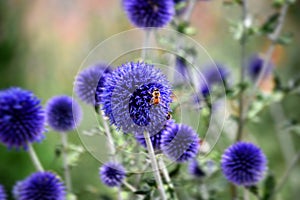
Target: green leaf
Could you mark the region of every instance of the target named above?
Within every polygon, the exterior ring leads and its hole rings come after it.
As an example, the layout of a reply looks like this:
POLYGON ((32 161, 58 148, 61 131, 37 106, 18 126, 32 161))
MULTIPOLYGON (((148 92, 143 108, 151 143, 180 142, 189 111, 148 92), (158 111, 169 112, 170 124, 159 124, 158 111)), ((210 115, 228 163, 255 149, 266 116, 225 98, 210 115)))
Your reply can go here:
POLYGON ((246 187, 250 192, 256 196, 260 197, 259 196, 259 191, 257 185, 252 185, 254 186, 248 186, 246 187))
POLYGON ((149 194, 151 190, 138 190, 133 193, 140 195, 144 195, 149 194))
POLYGON ((291 43, 293 39, 293 34, 291 33, 286 33, 282 35, 276 40, 277 45, 278 44, 283 45, 287 45, 291 43))
POLYGON ((277 25, 280 14, 278 13, 274 13, 274 14, 270 16, 262 26, 260 29, 261 33, 266 34, 268 34, 273 33, 277 25))
POLYGON ((68 193, 67 196, 67 198, 65 199, 70 200, 77 200, 77 198, 74 194, 70 193, 68 193))
POLYGON ((69 144, 68 149, 68 154, 67 158, 68 160, 68 164, 71 166, 76 166, 79 160, 80 155, 84 152, 84 148, 81 146, 76 145, 72 144, 69 144))
POLYGON ((273 173, 269 173, 264 182, 264 190, 262 200, 269 200, 271 197, 274 191, 276 184, 276 182, 275 177, 273 173))
POLYGON ((175 168, 171 171, 170 171, 169 175, 171 178, 177 176, 179 174, 181 166, 180 164, 177 164, 175 168))

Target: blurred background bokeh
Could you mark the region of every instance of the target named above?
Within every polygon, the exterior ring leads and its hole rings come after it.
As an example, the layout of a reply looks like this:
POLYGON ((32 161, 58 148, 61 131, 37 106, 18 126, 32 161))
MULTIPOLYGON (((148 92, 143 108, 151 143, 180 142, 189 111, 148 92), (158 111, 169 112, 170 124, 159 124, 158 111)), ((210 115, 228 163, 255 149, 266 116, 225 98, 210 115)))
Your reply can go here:
MULTIPOLYGON (((19 86, 33 91, 45 104, 52 96, 62 94, 72 95, 74 78, 80 68, 82 62, 91 50, 100 42, 115 34, 133 28, 122 9, 121 1, 93 0, 52 0, 48 1, 40 0, 23 1, 13 0, 0 0, 0 90, 13 86, 19 86)), ((205 47, 214 60, 220 61, 231 67, 232 71, 236 74, 240 64, 239 55, 240 50, 238 42, 234 40, 228 28, 229 20, 241 17, 237 7, 224 7, 221 1, 202 1, 197 4, 192 16, 192 25, 197 28, 198 32, 193 38, 205 47)), ((249 123, 247 129, 251 134, 251 139, 256 141, 267 155, 269 162, 269 167, 279 179, 282 175, 284 170, 290 163, 296 151, 300 149, 300 139, 298 134, 279 130, 270 111, 267 109, 262 112, 260 121, 256 123, 249 123)), ((272 60, 275 64, 277 73, 283 81, 287 81, 300 75, 300 59, 299 55, 300 37, 299 33, 300 29, 300 2, 298 1, 289 11, 284 29, 295 34, 291 45, 284 47, 277 47, 272 60)), ((84 153, 77 166, 72 169, 74 190, 79 199, 101 199, 115 191, 106 188, 100 181, 98 175, 98 169, 101 164, 88 153, 84 153)), ((34 169, 26 152, 7 149, 4 145, 0 145, 0 183, 4 185, 7 191, 11 190, 16 181, 24 178, 34 171, 34 169)), ((42 162, 46 169, 51 169, 62 176, 61 158, 56 155, 55 150, 60 142, 60 136, 50 130, 46 135, 46 139, 40 144, 34 145, 42 162)), ((298 199, 300 195, 300 169, 299 165, 294 170, 279 195, 277 199, 298 199)), ((292 95, 283 100, 281 113, 288 119, 300 120, 299 95, 292 95)), ((256 20, 265 20, 272 11, 269 1, 252 0, 250 4, 250 9, 256 20)), ((264 52, 270 43, 264 38, 256 37, 251 39, 248 46, 248 55, 264 52)), ((70 136, 72 143, 81 144, 80 139, 74 131, 70 136)))

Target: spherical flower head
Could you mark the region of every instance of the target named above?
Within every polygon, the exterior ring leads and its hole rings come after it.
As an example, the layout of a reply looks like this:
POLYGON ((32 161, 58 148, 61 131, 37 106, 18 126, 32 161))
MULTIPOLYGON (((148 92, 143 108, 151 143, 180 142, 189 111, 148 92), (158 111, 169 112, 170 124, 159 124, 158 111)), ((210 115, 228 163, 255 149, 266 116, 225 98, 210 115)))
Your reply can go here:
POLYGON ((119 186, 121 185, 126 175, 125 169, 124 168, 121 164, 113 162, 107 162, 109 163, 105 163, 100 169, 100 177, 102 182, 106 185, 110 187, 114 187, 119 186))
MULTIPOLYGON (((257 79, 262 71, 264 63, 264 59, 258 55, 254 55, 249 59, 248 64, 248 73, 250 77, 253 81, 257 79)), ((262 76, 263 78, 268 76, 272 73, 273 65, 271 62, 269 62, 264 70, 264 74, 262 76)))
MULTIPOLYGON (((173 120, 168 120, 164 126, 160 131, 155 134, 151 134, 150 139, 152 143, 154 150, 159 151, 161 150, 161 144, 162 136, 165 132, 166 129, 173 124, 173 120)), ((135 137, 138 142, 145 148, 147 148, 146 140, 145 139, 143 134, 136 134, 135 137)))
POLYGON ((18 183, 17 184, 16 188, 14 188, 18 194, 14 194, 18 197, 18 200, 65 200, 66 193, 65 191, 65 187, 63 183, 59 177, 51 172, 38 172, 33 174, 27 178, 25 180, 18 183))
POLYGON ((197 160, 196 159, 192 159, 189 163, 188 167, 188 171, 191 175, 195 177, 200 178, 205 176, 205 173, 201 168, 197 160))
POLYGON ((111 67, 106 64, 100 63, 87 68, 81 71, 77 76, 75 82, 75 91, 78 97, 84 102, 91 105, 95 105, 95 98, 96 88, 98 91, 98 93, 101 93, 104 82, 106 78, 111 72, 111 67))
POLYGON ((0 186, 0 200, 6 200, 7 199, 7 195, 6 194, 3 186, 1 184, 0 186))
POLYGON ((142 0, 123 0, 123 6, 126 13, 129 19, 132 23, 134 25, 137 27, 143 28, 148 27, 162 27, 168 24, 172 19, 175 12, 173 0, 146 0, 148 1, 142 0))
POLYGON ((51 98, 48 102, 46 108, 46 116, 48 125, 55 131, 64 132, 73 130, 80 122, 82 113, 81 108, 77 102, 75 100, 68 96, 63 95, 61 96, 56 96, 51 98))
POLYGON ((229 71, 226 67, 219 63, 216 63, 216 65, 206 67, 203 72, 203 76, 201 77, 200 78, 200 93, 204 96, 205 96, 209 95, 209 91, 212 87, 213 85, 222 84, 225 82, 229 75, 229 71))
POLYGON ((264 154, 260 148, 251 143, 243 142, 239 142, 234 144, 227 148, 222 156, 221 165, 222 170, 224 175, 229 181, 234 183, 238 185, 249 186, 254 185, 262 179, 267 168, 267 162, 266 158, 264 154))
POLYGON ((28 142, 32 142, 41 141, 44 137, 43 133, 45 129, 44 127, 45 121, 45 114, 40 104, 40 100, 31 92, 20 88, 14 88, 14 87, 6 90, 0 91, 0 141, 8 147, 15 147, 17 148, 22 147, 26 147, 28 142))
POLYGON ((146 63, 134 63, 133 62, 124 64, 113 71, 111 75, 105 80, 104 87, 102 94, 96 94, 100 100, 97 104, 101 104, 105 115, 109 117, 111 124, 114 124, 118 129, 122 129, 123 133, 142 133, 147 130, 151 134, 157 133, 157 130, 161 130, 165 123, 168 113, 170 110, 169 106, 172 100, 171 97, 171 88, 167 80, 166 76, 161 73, 161 71, 146 63))
POLYGON ((161 146, 163 153, 167 156, 172 160, 178 162, 185 162, 193 158, 195 158, 198 152, 199 148, 199 139, 196 132, 190 127, 186 125, 182 124, 177 124, 173 122, 173 123, 168 126, 164 131, 163 136, 162 134, 161 146))

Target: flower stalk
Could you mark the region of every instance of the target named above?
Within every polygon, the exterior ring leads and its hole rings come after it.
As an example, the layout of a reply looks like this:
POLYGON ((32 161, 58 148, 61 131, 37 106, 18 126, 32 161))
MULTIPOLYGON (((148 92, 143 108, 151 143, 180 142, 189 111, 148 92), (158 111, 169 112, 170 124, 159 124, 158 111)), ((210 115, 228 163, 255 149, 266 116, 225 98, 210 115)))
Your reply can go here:
POLYGON ((67 133, 61 133, 62 149, 62 154, 63 164, 64 174, 66 185, 66 186, 68 193, 72 193, 72 183, 71 178, 69 165, 68 160, 67 149, 68 151, 68 140, 67 133))
POLYGON ((32 162, 35 167, 37 171, 43 172, 44 170, 44 169, 34 149, 31 143, 28 143, 28 152, 32 161, 32 162))

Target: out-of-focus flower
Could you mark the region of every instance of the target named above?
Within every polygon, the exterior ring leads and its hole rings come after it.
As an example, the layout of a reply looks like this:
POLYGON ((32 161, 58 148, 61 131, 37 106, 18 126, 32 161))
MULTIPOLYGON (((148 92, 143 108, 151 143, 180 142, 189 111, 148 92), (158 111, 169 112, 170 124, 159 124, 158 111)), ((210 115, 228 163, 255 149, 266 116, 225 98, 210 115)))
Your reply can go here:
POLYGON ((176 58, 175 67, 176 72, 178 72, 174 78, 174 83, 175 85, 179 85, 188 82, 190 82, 190 77, 188 69, 188 66, 185 59, 177 56, 176 58))
POLYGON ((100 99, 97 105, 101 104, 104 111, 105 115, 109 117, 111 124, 114 124, 118 129, 122 129, 123 133, 142 133, 147 130, 152 135, 157 133, 157 131, 162 129, 165 124, 167 115, 170 110, 169 106, 172 100, 171 97, 171 88, 167 80, 166 76, 161 73, 161 71, 146 63, 134 63, 133 62, 124 64, 113 71, 111 75, 107 79, 104 84, 103 91, 97 99, 100 99))
POLYGON ((0 187, 0 200, 6 200, 7 198, 7 196, 3 186, 1 184, 0 187))
POLYGON ((103 183, 108 186, 111 187, 120 186, 122 183, 126 175, 125 169, 124 168, 121 164, 113 162, 107 162, 109 163, 105 163, 100 169, 100 177, 103 183))
POLYGON ((188 170, 190 174, 196 177, 200 178, 205 176, 205 173, 201 168, 197 160, 195 159, 194 159, 190 161, 188 166, 188 170))
POLYGON ((172 160, 178 162, 185 162, 193 158, 197 155, 199 148, 199 139, 196 132, 190 127, 186 125, 182 124, 177 124, 173 122, 172 124, 170 123, 168 127, 164 130, 164 134, 162 136, 161 144, 161 148, 164 154, 170 158, 172 160))
POLYGON ((47 122, 52 129, 56 131, 63 132, 70 131, 74 129, 80 122, 82 114, 82 113, 81 109, 79 105, 75 100, 68 96, 63 95, 61 96, 56 96, 51 98, 48 102, 46 108, 46 114, 47 122))
POLYGON ((17 182, 17 186, 13 188, 15 189, 15 191, 14 195, 18 197, 18 200, 65 200, 66 198, 65 186, 59 177, 51 172, 36 172, 24 180, 20 182, 17 182))
POLYGON ((0 141, 8 147, 14 147, 18 148, 27 146, 27 142, 32 142, 41 141, 44 137, 43 133, 45 129, 44 127, 45 121, 45 116, 44 111, 40 105, 40 101, 32 92, 18 88, 10 88, 6 90, 0 91, 0 141))
POLYGON ((110 66, 109 66, 105 64, 101 63, 92 66, 81 71, 77 76, 75 82, 75 91, 77 95, 80 99, 86 103, 91 105, 95 105, 95 100, 96 88, 99 95, 102 91, 104 82, 106 78, 111 72, 112 71, 110 66))
POLYGON ((264 63, 264 59, 258 55, 254 55, 249 59, 248 64, 248 73, 251 79, 251 80, 255 81, 260 75, 260 73, 263 73, 262 77, 265 78, 269 76, 272 72, 274 65, 270 62, 266 64, 266 68, 262 71, 264 63))
POLYGON ((162 27, 168 24, 172 19, 175 12, 173 0, 146 0, 148 1, 142 0, 123 0, 123 6, 126 13, 130 21, 136 26, 141 28, 148 27, 162 27))
POLYGON ((234 183, 238 185, 248 186, 253 185, 260 181, 262 179, 267 168, 267 162, 266 158, 264 154, 260 148, 251 143, 245 142, 239 142, 234 144, 227 148, 222 156, 221 165, 222 170, 224 175, 229 181, 234 183))
POLYGON ((187 4, 187 0, 172 0, 174 1, 175 11, 176 15, 182 15, 186 10, 187 4))

